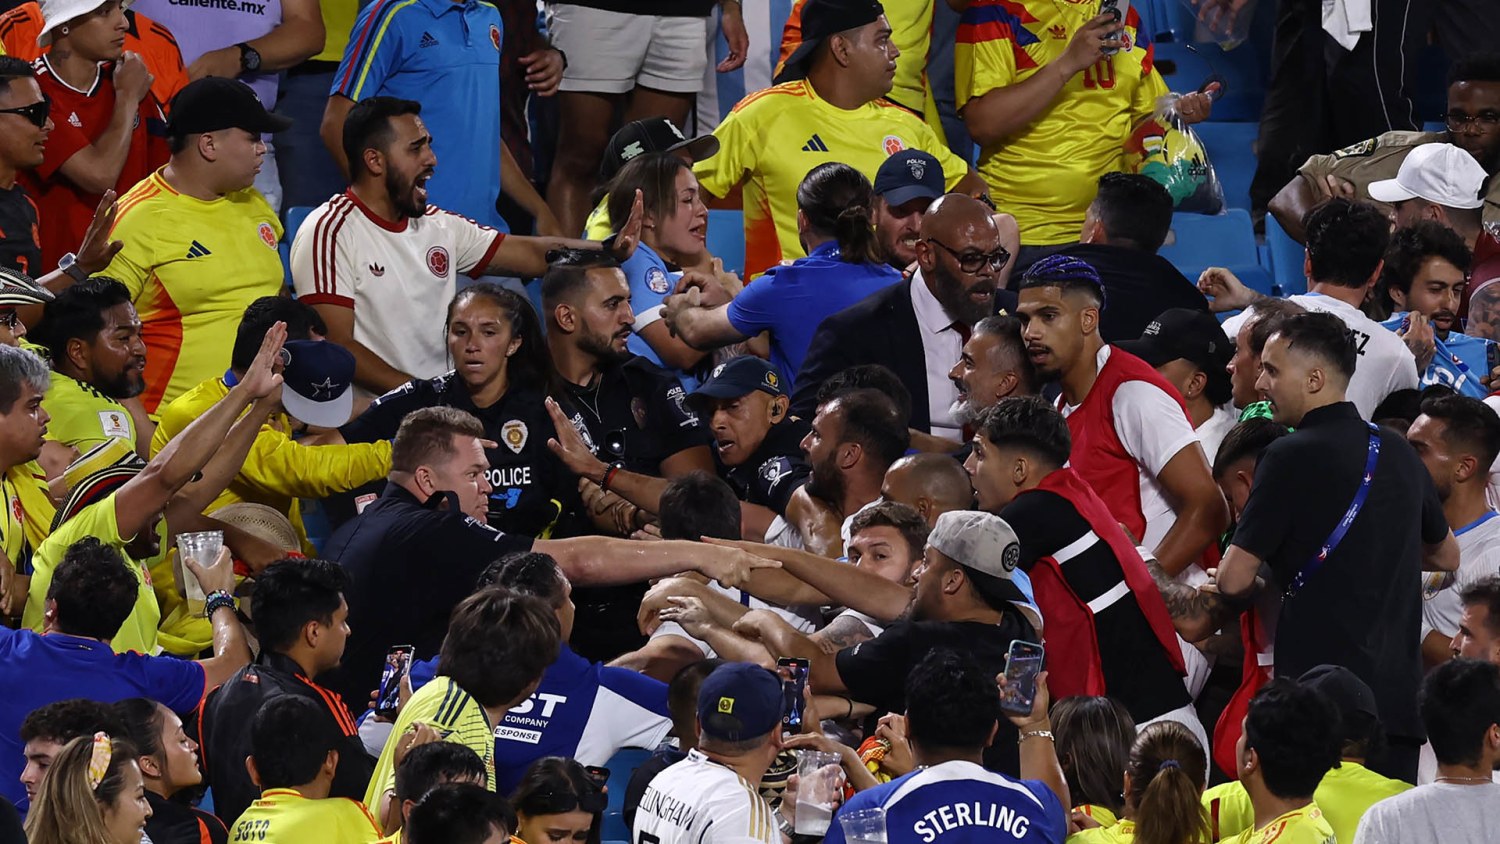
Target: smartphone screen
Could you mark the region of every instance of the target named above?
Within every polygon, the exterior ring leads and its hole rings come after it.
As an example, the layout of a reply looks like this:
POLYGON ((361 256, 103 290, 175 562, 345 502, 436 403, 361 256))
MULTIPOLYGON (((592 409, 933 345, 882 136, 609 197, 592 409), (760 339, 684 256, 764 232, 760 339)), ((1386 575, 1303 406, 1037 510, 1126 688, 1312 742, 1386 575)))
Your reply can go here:
POLYGON ((810 664, 808 660, 801 658, 783 657, 778 660, 778 666, 787 670, 782 672, 783 680, 783 723, 789 732, 799 732, 803 725, 802 721, 804 701, 804 695, 810 664))
MULTIPOLYGON (((1123 25, 1128 17, 1130 0, 1102 0, 1100 14, 1110 14, 1115 20, 1123 25)), ((1113 55, 1121 51, 1117 48, 1110 47, 1100 51, 1105 55, 1113 55)), ((1123 26, 1112 36, 1119 39, 1124 37, 1123 26)))
POLYGON ((390 648, 387 654, 382 672, 376 706, 376 714, 385 717, 394 716, 398 708, 401 681, 409 671, 414 650, 412 645, 398 645, 390 648))
POLYGON ((1044 650, 1041 645, 1021 640, 1013 640, 1010 645, 1005 672, 1007 683, 1001 690, 1001 709, 1007 713, 1026 714, 1031 712, 1036 695, 1036 680, 1043 667, 1044 650))

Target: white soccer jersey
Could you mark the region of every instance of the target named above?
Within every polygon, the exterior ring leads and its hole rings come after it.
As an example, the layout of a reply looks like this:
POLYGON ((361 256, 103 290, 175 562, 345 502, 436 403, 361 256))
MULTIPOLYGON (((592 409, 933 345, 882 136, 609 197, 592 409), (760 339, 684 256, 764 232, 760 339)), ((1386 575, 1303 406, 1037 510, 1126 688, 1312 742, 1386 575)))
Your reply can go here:
POLYGON ((354 339, 395 368, 417 378, 433 378, 448 370, 443 329, 447 307, 456 290, 456 273, 481 275, 506 235, 460 215, 429 205, 425 216, 394 223, 378 217, 348 191, 334 197, 310 213, 298 231, 291 249, 290 262, 297 298, 311 305, 331 304, 354 309, 354 339))
POLYGON ((1460 552, 1460 566, 1455 573, 1435 572, 1424 573, 1423 638, 1431 630, 1445 637, 1452 637, 1457 633, 1463 611, 1459 595, 1464 588, 1485 577, 1500 574, 1500 514, 1490 510, 1475 523, 1454 528, 1460 552))
MULTIPOLYGON (((1310 311, 1329 313, 1338 317, 1354 333, 1358 351, 1356 370, 1347 390, 1347 399, 1355 404, 1361 416, 1369 421, 1380 403, 1390 394, 1400 389, 1417 389, 1420 385, 1415 359, 1403 341, 1394 333, 1349 304, 1325 295, 1309 293, 1290 296, 1289 300, 1310 311)), ((1223 328, 1228 336, 1235 337, 1245 318, 1243 312, 1224 322, 1223 328)))
POLYGON ((752 785, 730 768, 711 760, 698 750, 692 750, 687 758, 666 768, 651 781, 639 803, 631 836, 633 842, 652 844, 779 844, 781 836, 771 808, 752 785))

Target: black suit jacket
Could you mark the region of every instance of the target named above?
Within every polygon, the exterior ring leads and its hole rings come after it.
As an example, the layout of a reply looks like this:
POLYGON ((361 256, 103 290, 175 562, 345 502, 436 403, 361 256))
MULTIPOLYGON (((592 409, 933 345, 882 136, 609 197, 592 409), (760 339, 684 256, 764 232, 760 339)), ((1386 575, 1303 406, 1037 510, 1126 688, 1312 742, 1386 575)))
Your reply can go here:
POLYGON ((1159 255, 1119 246, 1100 244, 1077 244, 1060 252, 1089 262, 1098 272, 1105 289, 1105 304, 1101 316, 1100 335, 1111 344, 1139 338, 1150 323, 1166 309, 1184 308, 1208 312, 1209 304, 1203 293, 1171 263, 1159 255))
POLYGON ((878 291, 843 310, 826 317, 817 329, 796 379, 792 405, 792 413, 810 420, 816 412, 816 395, 823 382, 840 371, 858 364, 880 364, 894 371, 911 392, 911 427, 926 431, 930 425, 924 352, 920 330, 911 300, 911 279, 878 291))

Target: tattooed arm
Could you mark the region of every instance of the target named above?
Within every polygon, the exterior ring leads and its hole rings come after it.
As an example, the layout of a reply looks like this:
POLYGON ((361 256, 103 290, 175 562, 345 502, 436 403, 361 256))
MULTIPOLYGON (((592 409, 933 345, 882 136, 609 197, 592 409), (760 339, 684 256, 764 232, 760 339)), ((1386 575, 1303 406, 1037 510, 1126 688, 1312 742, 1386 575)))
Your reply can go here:
POLYGON ((873 638, 870 630, 862 621, 851 616, 840 615, 825 627, 811 634, 809 638, 820 646, 825 653, 834 654, 843 649, 873 638))
POLYGON ((1188 642, 1195 643, 1208 639, 1215 632, 1234 620, 1243 607, 1242 602, 1232 602, 1212 588, 1196 588, 1183 583, 1167 573, 1155 559, 1145 558, 1146 565, 1162 596, 1179 635, 1188 642))

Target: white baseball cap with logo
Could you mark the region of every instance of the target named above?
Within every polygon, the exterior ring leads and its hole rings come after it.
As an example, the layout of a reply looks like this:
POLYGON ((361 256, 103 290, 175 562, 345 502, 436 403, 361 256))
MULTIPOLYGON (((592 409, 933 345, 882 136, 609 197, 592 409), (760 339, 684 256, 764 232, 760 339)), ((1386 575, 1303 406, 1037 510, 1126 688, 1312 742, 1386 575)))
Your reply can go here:
POLYGON ((1018 567, 1021 554, 1020 542, 1013 528, 1003 519, 993 514, 979 511, 950 511, 939 516, 929 534, 928 545, 961 566, 994 578, 1001 596, 1022 611, 1036 629, 1041 630, 1040 611, 1035 602, 1029 576, 1018 567))
POLYGON ((1417 198, 1450 208, 1473 209, 1482 207, 1484 202, 1480 192, 1488 175, 1482 166, 1466 151, 1452 144, 1430 143, 1417 146, 1410 151, 1402 163, 1395 178, 1371 183, 1367 189, 1371 198, 1388 204, 1417 198))
MULTIPOLYGON (((39 6, 43 21, 43 26, 37 37, 38 46, 45 47, 51 44, 53 39, 53 31, 59 27, 100 8, 108 0, 40 0, 39 6)), ((122 0, 120 6, 124 10, 130 6, 132 0, 122 0)))

